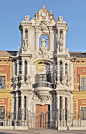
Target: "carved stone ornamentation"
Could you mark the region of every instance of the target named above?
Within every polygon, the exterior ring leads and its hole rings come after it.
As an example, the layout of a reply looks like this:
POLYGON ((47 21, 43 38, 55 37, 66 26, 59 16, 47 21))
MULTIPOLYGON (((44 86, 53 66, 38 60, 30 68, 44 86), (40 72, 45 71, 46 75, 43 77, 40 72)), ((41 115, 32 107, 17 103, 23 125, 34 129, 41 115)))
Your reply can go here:
POLYGON ((23 51, 26 52, 27 52, 27 47, 23 47, 23 51))
MULTIPOLYGON (((58 17, 58 21, 54 18, 53 17, 52 11, 49 12, 45 7, 43 4, 43 8, 39 11, 37 11, 34 18, 30 20, 30 19, 29 15, 26 15, 24 20, 20 23, 20 28, 22 40, 22 44, 21 48, 18 49, 18 53, 14 56, 11 57, 13 62, 13 78, 16 75, 14 82, 14 85, 13 94, 19 93, 21 97, 21 99, 16 99, 15 105, 16 106, 12 107, 16 109, 12 111, 18 113, 19 109, 19 104, 21 104, 21 108, 23 111, 22 115, 22 119, 21 120, 24 126, 24 118, 26 118, 25 122, 29 121, 29 128, 34 128, 37 122, 36 119, 36 104, 38 108, 40 104, 41 105, 44 105, 42 109, 44 108, 44 110, 47 104, 47 109, 46 113, 49 109, 50 116, 50 120, 47 122, 50 122, 49 126, 53 128, 55 128, 55 126, 50 126, 56 124, 53 122, 57 122, 56 117, 56 110, 59 109, 61 102, 62 104, 62 109, 65 108, 66 103, 65 102, 65 98, 69 98, 69 102, 67 99, 67 106, 66 106, 68 113, 71 113, 72 105, 72 99, 71 99, 73 87, 73 74, 71 68, 71 63, 72 63, 70 55, 68 49, 66 49, 66 31, 68 30, 67 23, 63 21, 63 17, 61 16, 58 17), (48 37, 46 41, 46 38, 42 38, 41 42, 41 46, 40 44, 40 40, 43 35, 48 37), (30 113, 27 112, 26 109, 28 109, 30 113), (19 79, 20 75, 21 73, 21 79, 20 77, 19 79), (70 105, 70 108, 67 107, 70 105), (18 69, 22 69, 21 71, 18 69), (65 70, 68 69, 67 71, 65 70)), ((64 120, 62 120, 64 123, 65 117, 65 112, 63 116, 62 114, 62 119, 64 116, 64 120)), ((40 113, 44 111, 39 110, 40 113)), ((16 121, 18 121, 17 118, 16 121)), ((71 123, 71 118, 70 121, 71 123)))
POLYGON ((42 21, 40 25, 41 29, 44 30, 47 28, 47 23, 44 21, 42 21))

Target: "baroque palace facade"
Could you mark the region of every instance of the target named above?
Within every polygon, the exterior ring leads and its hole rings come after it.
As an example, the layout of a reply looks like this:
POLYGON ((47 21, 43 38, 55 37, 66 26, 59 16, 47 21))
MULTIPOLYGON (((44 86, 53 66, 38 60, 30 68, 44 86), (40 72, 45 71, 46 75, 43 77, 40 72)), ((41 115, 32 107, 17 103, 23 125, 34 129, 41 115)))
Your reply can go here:
POLYGON ((19 28, 21 32, 21 48, 18 48, 18 52, 13 51, 5 52, 8 56, 6 58, 2 55, 0 63, 0 74, 2 79, 2 83, 5 84, 5 89, 1 89, 2 96, 0 97, 1 103, 0 101, 0 106, 6 106, 5 109, 12 113, 12 119, 17 125, 22 122, 23 126, 28 120, 30 128, 39 127, 48 127, 48 126, 52 127, 57 126, 57 120, 59 125, 66 126, 66 125, 71 126, 72 124, 72 118, 76 120, 80 115, 80 109, 83 116, 80 118, 85 119, 84 115, 86 106, 86 92, 85 94, 86 86, 86 53, 80 53, 70 52, 66 47, 66 34, 68 30, 67 22, 63 21, 63 17, 59 16, 57 21, 53 16, 52 11, 49 12, 43 4, 43 8, 39 11, 37 11, 34 18, 30 20, 29 14, 25 16, 25 19, 20 24, 19 28), (8 99, 5 104, 5 98, 8 99), (5 82, 3 82, 5 78, 5 82))

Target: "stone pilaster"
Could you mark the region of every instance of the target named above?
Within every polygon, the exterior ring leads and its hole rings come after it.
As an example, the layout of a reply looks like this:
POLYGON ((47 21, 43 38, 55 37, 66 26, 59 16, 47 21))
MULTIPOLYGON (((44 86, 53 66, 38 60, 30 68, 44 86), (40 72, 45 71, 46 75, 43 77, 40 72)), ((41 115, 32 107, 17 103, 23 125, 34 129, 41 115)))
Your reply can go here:
POLYGON ((30 75, 30 64, 28 59, 27 64, 27 73, 29 77, 30 75))
POLYGON ((57 118, 56 125, 56 129, 59 125, 60 127, 60 97, 61 96, 57 95, 57 105, 56 118, 57 118))
POLYGON ((63 47, 65 51, 66 38, 66 30, 64 28, 63 33, 63 47))
POLYGON ((63 95, 62 99, 62 103, 63 115, 63 119, 65 122, 65 97, 63 95))
POLYGON ((38 33, 38 29, 36 29, 36 50, 39 50, 39 38, 38 33))
POLYGON ((68 96, 67 99, 67 120, 71 119, 70 118, 70 107, 71 103, 70 105, 70 100, 68 96))
POLYGON ((21 98, 21 105, 22 115, 22 119, 24 122, 24 95, 22 95, 21 98))
POLYGON ((12 118, 14 121, 14 116, 15 108, 14 110, 15 102, 15 94, 12 94, 12 118))
POLYGON ((29 26, 28 28, 28 47, 30 50, 31 46, 31 31, 29 26))
POLYGON ((54 36, 53 38, 54 34, 51 26, 50 29, 50 35, 49 46, 49 50, 52 51, 54 50, 54 45, 53 47, 54 43, 53 45, 54 41, 53 40, 54 36))
POLYGON ((63 60, 63 64, 62 75, 62 82, 64 85, 65 81, 65 60, 63 60))
POLYGON ((25 29, 23 27, 23 39, 25 39, 25 29))
POLYGON ((69 84, 70 75, 70 71, 69 68, 70 70, 69 65, 69 61, 68 63, 68 69, 67 67, 68 71, 68 86, 69 84))
POLYGON ((51 83, 53 83, 53 76, 54 72, 53 74, 54 69, 53 71, 53 65, 49 66, 52 68, 50 68, 51 72, 51 83))
POLYGON ((57 77, 58 81, 57 79, 57 84, 61 83, 60 82, 60 61, 61 60, 57 59, 57 77))
POLYGON ((59 41, 60 37, 60 29, 58 29, 58 34, 57 38, 59 41))
POLYGON ((17 59, 17 77, 19 74, 19 59, 17 59))
POLYGON ((19 117, 18 113, 19 115, 19 96, 17 91, 16 94, 16 120, 18 120, 18 115, 19 117))
POLYGON ((15 65, 16 61, 13 61, 13 78, 15 75, 15 65))
POLYGON ((25 62, 26 61, 22 60, 22 81, 24 81, 24 73, 25 67, 24 69, 25 65, 25 62))

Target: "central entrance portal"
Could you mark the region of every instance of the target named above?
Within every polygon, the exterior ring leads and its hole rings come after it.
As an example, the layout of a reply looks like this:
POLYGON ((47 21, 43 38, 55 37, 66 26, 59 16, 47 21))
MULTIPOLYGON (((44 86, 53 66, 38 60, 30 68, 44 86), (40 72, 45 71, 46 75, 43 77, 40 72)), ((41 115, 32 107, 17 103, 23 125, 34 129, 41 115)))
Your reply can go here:
POLYGON ((50 124, 50 105, 36 105, 36 125, 35 123, 36 127, 37 128, 49 128, 50 124))

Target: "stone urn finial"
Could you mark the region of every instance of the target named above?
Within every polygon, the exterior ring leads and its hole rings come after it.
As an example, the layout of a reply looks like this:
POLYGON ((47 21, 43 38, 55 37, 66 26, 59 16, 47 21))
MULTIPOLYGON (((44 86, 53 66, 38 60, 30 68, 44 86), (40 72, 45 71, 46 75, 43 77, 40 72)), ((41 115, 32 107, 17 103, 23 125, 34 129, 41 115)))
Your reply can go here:
POLYGON ((43 9, 45 9, 45 4, 43 4, 43 9))
POLYGON ((63 17, 61 16, 59 16, 58 19, 58 21, 62 22, 63 21, 63 17))
POLYGON ((30 17, 31 16, 27 15, 25 17, 25 21, 29 21, 30 17))

